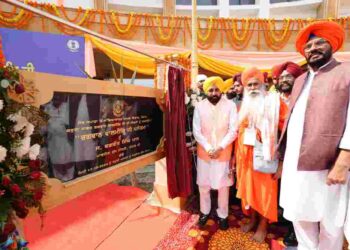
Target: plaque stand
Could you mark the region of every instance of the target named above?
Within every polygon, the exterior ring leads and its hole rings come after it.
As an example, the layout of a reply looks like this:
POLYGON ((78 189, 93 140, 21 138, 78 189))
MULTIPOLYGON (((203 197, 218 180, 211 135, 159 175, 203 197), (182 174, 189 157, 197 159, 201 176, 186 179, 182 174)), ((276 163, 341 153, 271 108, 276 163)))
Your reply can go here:
POLYGON ((147 203, 151 205, 165 208, 171 210, 171 211, 176 213, 180 213, 182 209, 184 209, 187 200, 188 199, 179 197, 173 199, 169 198, 167 184, 166 158, 163 158, 158 161, 155 162, 155 176, 154 189, 150 197, 147 202, 147 203))

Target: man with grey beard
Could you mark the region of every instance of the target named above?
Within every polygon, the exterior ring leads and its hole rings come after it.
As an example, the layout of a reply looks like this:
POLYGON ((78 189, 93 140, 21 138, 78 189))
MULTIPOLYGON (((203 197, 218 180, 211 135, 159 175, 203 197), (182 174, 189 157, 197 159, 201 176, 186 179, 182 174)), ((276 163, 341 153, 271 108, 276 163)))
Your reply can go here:
POLYGON ((278 168, 278 162, 274 153, 277 145, 277 130, 282 128, 287 108, 285 104, 281 102, 278 93, 267 93, 265 89, 263 73, 255 68, 248 68, 242 74, 242 81, 244 88, 243 100, 239 114, 239 125, 236 158, 237 184, 237 197, 241 199, 243 212, 247 215, 250 215, 250 221, 240 227, 243 232, 255 230, 254 234, 252 239, 258 242, 262 242, 266 239, 268 222, 277 222, 277 210, 278 179, 280 176, 280 172, 278 168))

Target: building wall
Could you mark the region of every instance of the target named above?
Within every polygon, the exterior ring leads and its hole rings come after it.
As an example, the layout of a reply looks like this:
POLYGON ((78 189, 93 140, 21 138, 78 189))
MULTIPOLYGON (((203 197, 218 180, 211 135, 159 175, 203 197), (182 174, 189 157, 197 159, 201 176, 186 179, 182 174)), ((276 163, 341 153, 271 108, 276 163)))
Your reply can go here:
POLYGON ((76 8, 81 7, 85 9, 86 8, 94 8, 95 4, 95 1, 93 0, 36 0, 36 2, 43 3, 48 3, 60 5, 62 4, 66 7, 72 8, 76 8))
MULTIPOLYGON (((197 8, 199 16, 230 17, 234 17, 241 18, 245 17, 256 18, 273 18, 277 19, 290 18, 319 18, 323 17, 322 6, 324 1, 334 2, 339 1, 338 12, 339 16, 350 16, 350 0, 202 0, 197 0, 198 6, 197 8)), ((97 7, 99 2, 111 10, 127 12, 155 13, 162 14, 163 10, 164 2, 172 2, 177 3, 175 9, 171 12, 175 15, 186 16, 191 16, 191 0, 149 0, 145 1, 141 0, 36 0, 39 2, 46 2, 50 3, 63 4, 67 7, 76 8, 80 6, 84 8, 92 8, 97 7)))
POLYGON ((338 8, 338 12, 339 16, 349 16, 350 14, 350 0, 340 0, 340 3, 338 8))

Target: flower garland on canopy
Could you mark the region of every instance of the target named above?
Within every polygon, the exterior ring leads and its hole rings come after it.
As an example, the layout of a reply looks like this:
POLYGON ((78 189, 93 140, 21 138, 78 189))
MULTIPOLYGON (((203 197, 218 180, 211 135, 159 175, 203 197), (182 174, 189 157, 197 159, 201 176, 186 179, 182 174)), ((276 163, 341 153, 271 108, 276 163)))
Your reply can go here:
MULTIPOLYGON (((78 21, 73 23, 77 24, 75 25, 83 26, 87 28, 90 28, 91 24, 95 19, 96 13, 97 12, 86 9, 84 14, 82 18, 78 21)), ((83 32, 76 30, 66 26, 67 25, 65 25, 55 21, 53 22, 57 29, 66 34, 71 35, 81 35, 84 33, 83 32)), ((68 14, 64 14, 64 16, 61 15, 58 9, 55 4, 45 4, 47 5, 43 5, 44 10, 51 14, 64 19, 64 18, 68 14)), ((74 19, 78 20, 79 15, 80 17, 79 10, 77 15, 74 19)))
MULTIPOLYGON (((191 18, 182 16, 171 17, 149 14, 123 13, 114 11, 92 10, 79 8, 70 11, 77 13, 68 15, 66 8, 52 4, 32 2, 25 0, 24 2, 32 6, 43 10, 76 24, 87 28, 91 28, 103 34, 108 30, 110 35, 127 40, 133 39, 138 32, 144 32, 144 40, 147 44, 150 32, 155 43, 168 46, 176 43, 179 39, 180 29, 183 40, 183 46, 186 47, 186 38, 191 36, 191 18), (125 19, 125 24, 122 25, 121 18, 125 19)), ((290 40, 291 34, 298 32, 302 27, 316 20, 314 19, 286 19, 282 21, 277 21, 273 19, 255 19, 217 18, 209 17, 207 18, 198 18, 198 47, 203 50, 212 48, 215 44, 219 44, 222 49, 225 41, 235 50, 242 50, 246 49, 252 39, 257 37, 257 45, 258 51, 261 46, 261 41, 264 40, 267 47, 275 51, 283 49, 290 40), (222 36, 217 36, 219 31, 222 36), (264 38, 260 39, 261 34, 264 38)), ((0 10, 0 25, 13 28, 22 29, 28 26, 35 16, 30 12, 22 10, 19 10, 15 7, 8 11, 0 10)), ((53 22, 57 29, 61 32, 68 35, 82 35, 82 32, 76 30, 61 24, 54 21, 49 22, 53 22)), ((350 31, 350 17, 342 17, 331 20, 340 24, 346 29, 350 31)), ((42 18, 41 22, 43 31, 47 31, 47 18, 42 18)))
POLYGON ((275 24, 275 20, 264 20, 260 23, 260 27, 263 31, 265 40, 269 48, 270 48, 276 51, 281 50, 288 42, 292 32, 291 31, 293 30, 295 22, 289 19, 284 19, 284 23, 282 28, 279 30, 277 29, 275 24))
MULTIPOLYGON (((15 6, 10 13, 5 13, 7 12, 0 11, 0 23, 5 26, 8 27, 13 27, 18 29, 21 28, 26 27, 31 19, 32 19, 33 15, 31 12, 26 11, 22 9, 17 13, 17 9, 15 6)), ((24 3, 26 3, 29 1, 25 0, 24 3)), ((35 5, 36 4, 32 5, 35 6, 35 5)))
POLYGON ((4 250, 11 249, 26 249, 27 242, 22 238, 18 228, 18 217, 23 219, 27 216, 31 208, 37 208, 41 216, 44 213, 41 201, 45 191, 46 184, 44 176, 41 173, 41 163, 38 157, 43 139, 39 132, 39 128, 47 123, 48 117, 46 113, 33 106, 15 101, 12 97, 17 97, 16 100, 27 100, 19 97, 25 95, 27 91, 26 87, 31 83, 26 83, 16 67, 11 65, 5 65, 5 58, 2 51, 2 47, 0 45, 0 135, 0 249, 4 250))
POLYGON ((116 37, 124 39, 130 39, 136 34, 139 29, 141 21, 141 15, 137 15, 133 13, 133 12, 128 15, 127 19, 127 23, 123 26, 120 21, 120 16, 121 14, 114 11, 111 11, 109 14, 105 13, 104 16, 105 17, 107 16, 110 23, 114 25, 114 29, 107 24, 107 26, 111 33, 115 35, 116 37))
POLYGON ((225 31, 227 40, 232 47, 236 50, 243 50, 248 46, 254 31, 254 29, 256 25, 256 21, 255 19, 251 19, 247 18, 249 19, 242 19, 240 23, 241 23, 241 28, 239 31, 238 26, 239 19, 222 19, 221 22, 221 26, 224 30, 225 31))
MULTIPOLYGON (((202 19, 198 18, 197 21, 198 28, 197 32, 198 40, 198 47, 201 49, 208 49, 212 47, 214 43, 218 33, 219 27, 220 22, 219 19, 215 19, 212 17, 208 17, 210 18, 202 19), (207 27, 201 27, 201 22, 205 20, 206 26, 207 27), (202 30, 206 31, 206 34, 202 32, 204 31, 202 30)), ((192 32, 190 22, 191 24, 191 18, 187 17, 185 17, 185 22, 187 30, 191 38, 192 38, 192 32)))
POLYGON ((172 16, 170 17, 158 16, 157 14, 156 16, 152 15, 147 15, 146 20, 147 25, 149 28, 153 37, 157 42, 159 44, 165 45, 169 45, 173 44, 176 40, 178 36, 179 31, 181 30, 180 27, 182 22, 182 18, 172 16), (165 27, 164 23, 164 19, 167 19, 167 24, 165 27))

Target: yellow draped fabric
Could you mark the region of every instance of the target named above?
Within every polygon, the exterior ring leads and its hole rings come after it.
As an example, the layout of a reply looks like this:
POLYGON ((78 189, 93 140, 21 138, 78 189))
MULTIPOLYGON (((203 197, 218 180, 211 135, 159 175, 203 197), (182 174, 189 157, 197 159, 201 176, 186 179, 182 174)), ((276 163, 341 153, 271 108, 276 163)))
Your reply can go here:
POLYGON ((228 76, 232 76, 237 73, 244 71, 244 67, 239 66, 235 66, 227 62, 215 59, 215 58, 205 55, 199 53, 198 56, 198 63, 200 67, 209 71, 216 73, 220 75, 228 76))
MULTIPOLYGON (((155 60, 151 58, 129 50, 120 47, 91 36, 89 35, 85 35, 86 41, 90 41, 96 48, 102 51, 109 57, 114 61, 119 64, 123 64, 124 67, 142 74, 149 75, 154 75, 155 71, 155 60)), ((224 60, 218 59, 212 56, 206 55, 202 53, 198 53, 198 63, 200 67, 216 74, 224 76, 231 77, 235 74, 243 71, 247 66, 242 66, 234 65, 224 60)), ((191 52, 179 49, 173 52, 183 57, 189 57, 191 54, 191 52)), ((163 57, 171 53, 162 54, 154 53, 150 53, 156 57, 163 57)), ((260 68, 260 70, 266 72, 270 73, 271 69, 269 68, 260 68)), ((305 61, 301 61, 297 63, 302 65, 305 61)), ((163 48, 157 51, 168 51, 163 48)), ((148 46, 144 45, 146 47, 148 46)))
POLYGON ((155 64, 154 59, 126 49, 122 48, 88 35, 86 35, 85 38, 86 40, 90 40, 94 46, 106 54, 110 58, 117 63, 123 65, 123 67, 127 68, 133 71, 137 70, 137 72, 142 74, 149 75, 154 75, 155 69, 155 64))

